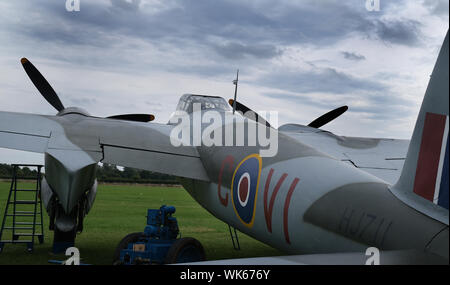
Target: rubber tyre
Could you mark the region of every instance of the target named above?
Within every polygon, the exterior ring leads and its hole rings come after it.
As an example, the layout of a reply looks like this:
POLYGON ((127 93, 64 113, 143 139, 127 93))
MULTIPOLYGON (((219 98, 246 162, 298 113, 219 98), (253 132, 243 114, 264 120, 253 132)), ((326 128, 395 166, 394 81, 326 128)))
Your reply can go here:
POLYGON ((127 248, 129 243, 134 243, 139 241, 144 234, 143 232, 137 232, 135 233, 131 233, 124 237, 119 243, 114 253, 113 260, 113 264, 121 264, 120 259, 120 251, 127 248))
POLYGON ((164 261, 164 264, 168 264, 181 263, 191 262, 204 261, 205 259, 205 254, 204 249, 200 242, 193 238, 188 237, 184 238, 178 239, 173 243, 168 252, 164 261))

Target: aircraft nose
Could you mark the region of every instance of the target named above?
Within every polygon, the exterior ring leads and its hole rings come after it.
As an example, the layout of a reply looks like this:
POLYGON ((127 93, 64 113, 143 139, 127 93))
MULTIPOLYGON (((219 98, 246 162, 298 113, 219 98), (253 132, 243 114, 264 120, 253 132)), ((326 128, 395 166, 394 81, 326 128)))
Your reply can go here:
POLYGON ((48 153, 45 156, 45 174, 47 182, 58 197, 59 202, 66 214, 70 214, 77 204, 84 193, 91 188, 95 181, 96 163, 84 164, 80 164, 75 161, 71 161, 70 163, 64 163, 48 153))
POLYGON ((74 209, 85 192, 91 188, 91 185, 87 185, 84 179, 87 176, 82 173, 90 171, 81 171, 79 172, 73 173, 69 175, 62 179, 60 178, 58 179, 62 180, 59 187, 55 189, 57 195, 60 203, 66 214, 71 213, 73 209, 74 209))

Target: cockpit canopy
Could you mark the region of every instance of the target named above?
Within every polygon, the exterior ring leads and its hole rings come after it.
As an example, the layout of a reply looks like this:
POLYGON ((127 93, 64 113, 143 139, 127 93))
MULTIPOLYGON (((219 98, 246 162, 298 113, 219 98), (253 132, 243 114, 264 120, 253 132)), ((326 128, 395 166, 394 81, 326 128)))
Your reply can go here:
POLYGON ((190 94, 184 94, 179 100, 176 110, 179 111, 183 111, 189 113, 193 113, 193 104, 196 103, 201 104, 201 111, 208 110, 212 110, 214 109, 218 111, 230 111, 230 108, 225 99, 221 97, 215 96, 202 95, 190 94))

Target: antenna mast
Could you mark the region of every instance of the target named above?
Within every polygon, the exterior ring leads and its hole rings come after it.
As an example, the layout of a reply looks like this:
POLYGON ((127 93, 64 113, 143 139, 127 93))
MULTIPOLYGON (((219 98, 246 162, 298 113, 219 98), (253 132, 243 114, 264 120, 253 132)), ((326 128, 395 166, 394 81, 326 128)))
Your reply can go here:
POLYGON ((233 80, 233 84, 235 85, 235 89, 233 105, 233 114, 235 113, 236 107, 236 103, 237 93, 238 83, 239 69, 237 69, 237 73, 236 78, 237 79, 233 80))

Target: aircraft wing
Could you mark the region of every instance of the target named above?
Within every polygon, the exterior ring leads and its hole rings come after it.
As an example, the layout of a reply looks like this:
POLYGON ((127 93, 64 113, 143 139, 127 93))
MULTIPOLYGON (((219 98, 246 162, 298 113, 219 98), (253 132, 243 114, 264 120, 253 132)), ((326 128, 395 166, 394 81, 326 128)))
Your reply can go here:
MULTIPOLYGON (((189 265, 365 265, 371 255, 366 256, 364 252, 349 252, 345 253, 336 253, 314 254, 280 256, 231 259, 218 260, 190 263, 189 265)), ((448 265, 448 260, 433 254, 416 250, 393 250, 391 251, 380 251, 380 256, 379 265, 448 265)), ((188 264, 176 264, 179 265, 186 265, 188 264)))
POLYGON ((136 168, 184 177, 207 181, 209 180, 196 148, 186 146, 176 147, 171 144, 170 137, 172 126, 154 123, 143 123, 93 117, 76 114, 69 114, 62 116, 49 116, 18 113, 0 112, 0 147, 56 155, 61 160, 71 160, 87 154, 93 163, 101 162, 136 168))
POLYGON ((393 185, 398 179, 400 175, 409 145, 409 140, 388 139, 380 138, 366 138, 338 136, 329 132, 305 126, 291 124, 279 127, 279 131, 302 143, 310 146, 339 160, 343 161, 361 170, 369 173, 393 185))
POLYGON ((51 126, 40 120, 41 116, 29 114, 23 114, 0 112, 0 147, 42 153, 46 151, 51 134, 51 126))

